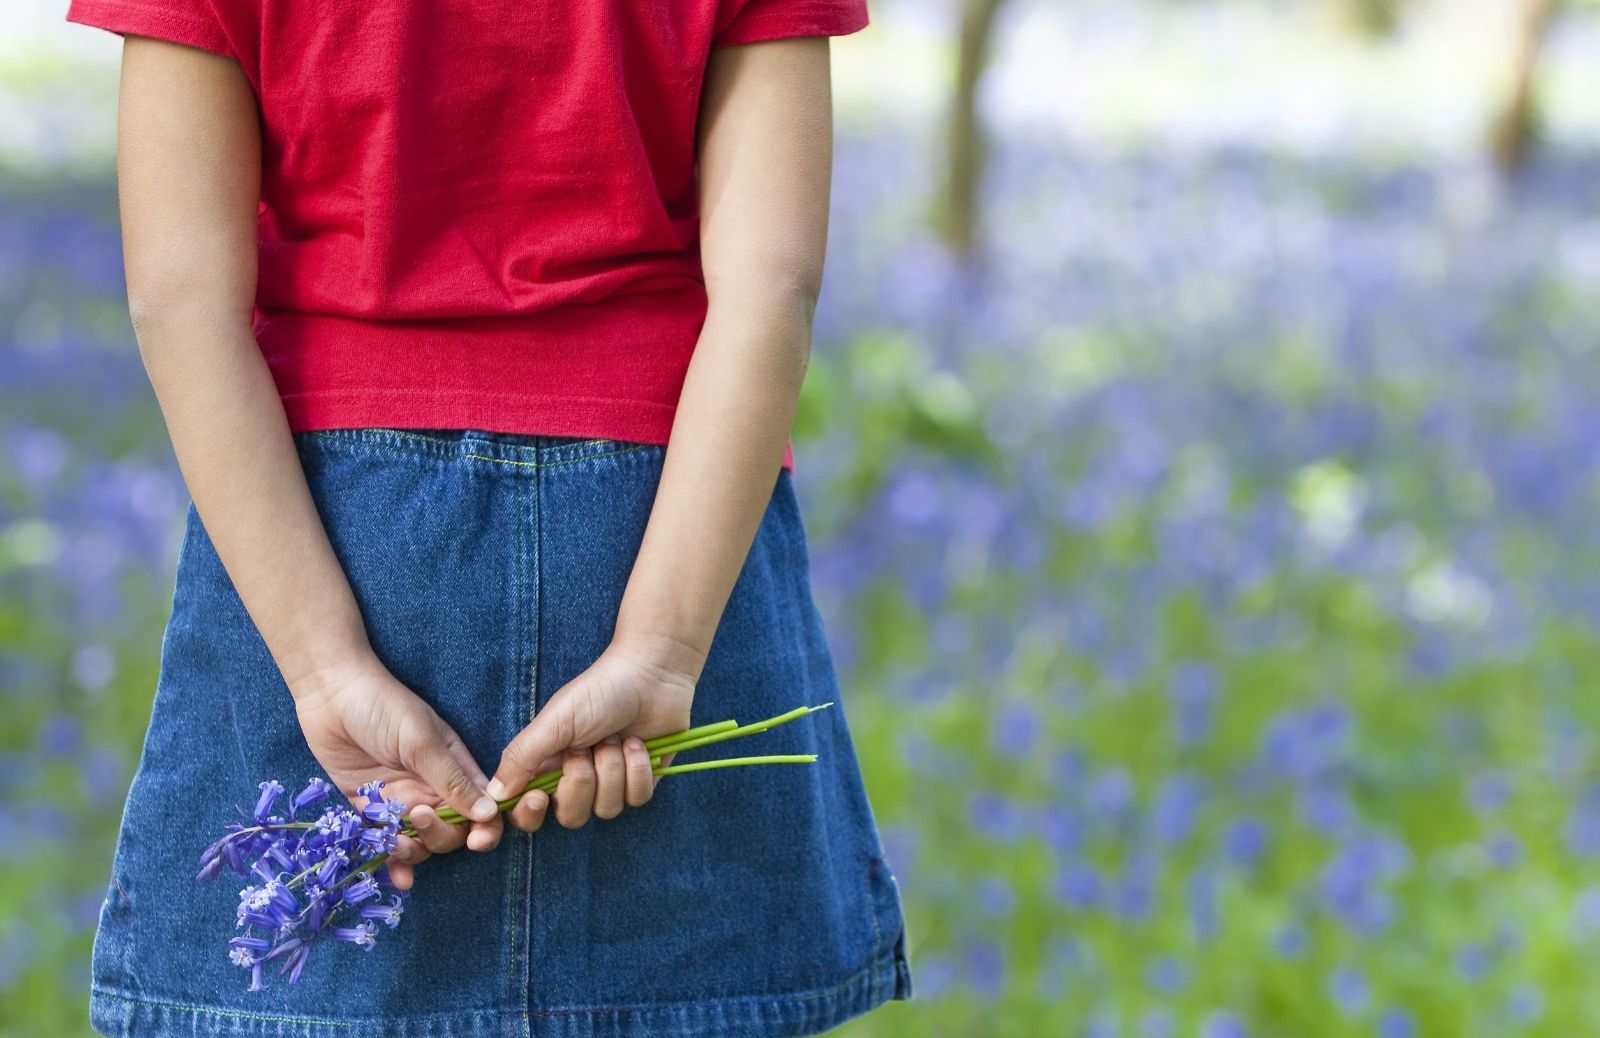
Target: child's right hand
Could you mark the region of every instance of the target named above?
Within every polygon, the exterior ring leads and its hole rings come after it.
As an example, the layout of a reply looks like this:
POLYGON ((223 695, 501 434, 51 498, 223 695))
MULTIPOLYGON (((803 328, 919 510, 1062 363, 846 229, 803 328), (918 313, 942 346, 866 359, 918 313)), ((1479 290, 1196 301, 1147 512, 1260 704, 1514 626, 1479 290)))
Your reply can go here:
POLYGON ((449 852, 465 845, 478 851, 496 847, 503 832, 503 818, 483 790, 488 780, 456 733, 428 703, 395 678, 375 655, 368 653, 290 683, 298 719, 309 748, 332 782, 358 809, 367 802, 356 790, 369 781, 384 779, 383 794, 406 803, 418 838, 402 836, 386 864, 392 881, 401 889, 411 888, 414 867, 433 853, 449 852), (441 820, 432 808, 442 802, 473 821, 453 824, 441 820))

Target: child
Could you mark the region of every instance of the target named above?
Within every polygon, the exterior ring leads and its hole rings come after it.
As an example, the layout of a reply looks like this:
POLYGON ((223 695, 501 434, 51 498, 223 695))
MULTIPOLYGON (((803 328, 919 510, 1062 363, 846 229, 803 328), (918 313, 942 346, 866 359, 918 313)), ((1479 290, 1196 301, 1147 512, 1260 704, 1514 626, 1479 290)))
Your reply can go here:
POLYGON ((810 584, 789 439, 823 267, 832 146, 828 37, 864 27, 865 0, 707 0, 703 3, 527 2, 317 4, 286 0, 71 0, 66 18, 124 35, 117 161, 130 317, 191 498, 149 729, 127 802, 94 946, 91 1021, 105 1035, 659 1036, 815 1034, 911 991, 901 904, 868 803, 810 584), (371 955, 331 937, 315 937, 298 981, 249 990, 249 950, 230 949, 230 892, 194 882, 195 854, 271 777, 298 786, 322 774, 359 807, 361 785, 380 778, 417 824, 384 868, 404 898, 404 920, 371 955), (764 733, 749 753, 818 753, 815 763, 710 770, 659 781, 639 740, 728 717, 748 721, 831 700, 836 706, 764 733), (565 769, 553 799, 536 790, 497 812, 538 770, 565 769), (452 826, 433 809, 445 804, 470 820, 452 826))

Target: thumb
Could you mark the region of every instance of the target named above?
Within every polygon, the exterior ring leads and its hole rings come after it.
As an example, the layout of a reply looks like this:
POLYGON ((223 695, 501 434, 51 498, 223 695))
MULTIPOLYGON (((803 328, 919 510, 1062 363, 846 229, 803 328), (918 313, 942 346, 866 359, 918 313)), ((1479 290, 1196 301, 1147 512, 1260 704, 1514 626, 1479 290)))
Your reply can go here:
POLYGON ((573 717, 567 699, 552 697, 543 710, 539 711, 531 722, 518 733, 503 751, 498 767, 487 787, 490 796, 500 801, 521 793, 540 765, 573 744, 575 732, 573 717))
POLYGON ((413 755, 413 770, 439 794, 447 804, 465 818, 485 821, 493 818, 499 809, 468 773, 449 745, 453 732, 438 733, 418 746, 413 755))

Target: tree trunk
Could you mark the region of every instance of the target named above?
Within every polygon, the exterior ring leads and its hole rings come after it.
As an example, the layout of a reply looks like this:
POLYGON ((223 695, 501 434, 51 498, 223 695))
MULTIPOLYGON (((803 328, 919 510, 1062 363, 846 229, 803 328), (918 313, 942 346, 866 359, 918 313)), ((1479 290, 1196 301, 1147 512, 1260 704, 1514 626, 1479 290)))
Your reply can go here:
POLYGON ((936 227, 953 250, 962 255, 969 254, 977 236, 977 200, 987 149, 977 109, 977 88, 989 60, 994 25, 1002 0, 963 0, 956 81, 948 128, 946 177, 943 203, 935 217, 936 227))
POLYGON ((1492 130, 1491 146, 1495 163, 1504 176, 1511 177, 1522 167, 1536 140, 1538 116, 1534 87, 1541 42, 1555 5, 1554 0, 1519 0, 1522 17, 1516 40, 1517 49, 1513 72, 1511 93, 1492 130))

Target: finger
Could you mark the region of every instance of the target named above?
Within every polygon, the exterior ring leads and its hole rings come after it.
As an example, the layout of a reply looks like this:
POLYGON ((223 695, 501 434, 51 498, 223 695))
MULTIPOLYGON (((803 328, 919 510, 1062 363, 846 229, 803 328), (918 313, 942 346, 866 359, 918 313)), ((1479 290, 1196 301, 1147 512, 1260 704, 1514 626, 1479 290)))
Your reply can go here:
POLYGON ((384 862, 390 880, 397 889, 404 890, 410 890, 414 883, 414 873, 412 865, 407 862, 397 860, 392 856, 384 862))
MULTIPOLYGON (((675 752, 662 755, 659 766, 663 768, 669 766, 676 754, 675 752)), ((658 786, 662 776, 656 774, 652 774, 652 791, 658 786)))
POLYGON ((466 846, 471 850, 486 851, 494 849, 499 843, 503 834, 503 815, 497 815, 497 821, 493 823, 472 823, 465 841, 466 846))
POLYGON ((458 849, 466 840, 468 827, 464 824, 450 824, 440 818, 434 808, 428 805, 419 805, 410 811, 410 820, 417 832, 420 843, 430 852, 445 853, 458 849))
MULTIPOLYGON (((488 821, 472 820, 465 842, 469 849, 480 851, 492 850, 500 843, 504 830, 504 818, 497 805, 495 814, 488 821)), ((452 730, 446 740, 446 746, 478 788, 487 787, 488 780, 458 735, 452 730)))
POLYGON ((606 737, 592 749, 592 753, 597 780, 593 811, 596 817, 607 820, 616 818, 624 807, 626 774, 620 736, 614 734, 606 737))
POLYGON ((525 832, 535 832, 541 827, 547 816, 547 810, 550 803, 550 796, 542 790, 528 791, 506 814, 509 824, 525 832))
POLYGON ((568 751, 563 766, 563 775, 559 782, 554 799, 558 822, 566 828, 576 829, 587 823, 592 811, 596 782, 595 771, 591 753, 586 749, 573 749, 568 751))
POLYGON ((629 806, 638 807, 648 802, 654 789, 654 778, 651 767, 649 753, 640 739, 636 737, 630 737, 624 742, 625 786, 626 801, 629 806))
POLYGON ((449 744, 460 739, 449 726, 440 721, 435 724, 433 735, 412 748, 410 766, 451 807, 465 818, 492 822, 497 812, 497 806, 480 785, 475 781, 449 744))
POLYGON ((391 854, 391 858, 414 866, 430 858, 433 853, 416 837, 401 834, 397 839, 396 849, 391 854))
POLYGON ((573 743, 573 722, 566 698, 553 697, 512 740, 503 751, 496 771, 486 788, 495 800, 503 800, 524 789, 538 767, 550 757, 558 756, 573 743))

